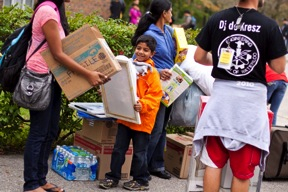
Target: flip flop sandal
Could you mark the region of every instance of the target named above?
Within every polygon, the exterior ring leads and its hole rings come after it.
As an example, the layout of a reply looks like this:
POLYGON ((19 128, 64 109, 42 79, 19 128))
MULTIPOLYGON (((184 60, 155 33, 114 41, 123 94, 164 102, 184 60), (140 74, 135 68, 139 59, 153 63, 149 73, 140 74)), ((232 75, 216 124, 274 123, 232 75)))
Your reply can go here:
POLYGON ((42 186, 42 190, 43 189, 47 192, 65 192, 65 190, 52 183, 49 183, 54 186, 50 188, 43 188, 42 186), (59 191, 59 189, 61 190, 63 191, 59 191))

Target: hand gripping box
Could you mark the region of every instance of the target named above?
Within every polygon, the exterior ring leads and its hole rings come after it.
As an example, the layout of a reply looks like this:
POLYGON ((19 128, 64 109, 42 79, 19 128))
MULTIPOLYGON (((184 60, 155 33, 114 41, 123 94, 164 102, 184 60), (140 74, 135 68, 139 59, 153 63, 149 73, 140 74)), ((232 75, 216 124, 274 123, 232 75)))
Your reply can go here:
MULTIPOLYGON (((110 77, 122 69, 100 32, 96 27, 90 27, 89 25, 85 25, 80 28, 62 40, 63 51, 68 55, 80 65, 92 71, 97 71, 102 73, 110 77)), ((84 77, 68 69, 55 60, 51 53, 49 48, 41 53, 48 65, 50 70, 53 74, 69 101, 81 95, 93 87, 84 77)))
MULTIPOLYGON (((110 169, 111 157, 114 146, 114 144, 105 144, 96 142, 89 139, 81 135, 81 132, 79 132, 75 134, 74 139, 74 146, 78 146, 97 156, 98 163, 97 178, 98 180, 103 179, 105 178, 105 174, 110 171, 110 169)), ((132 160, 133 153, 133 149, 132 145, 130 145, 125 155, 125 162, 122 167, 121 174, 121 179, 129 179, 130 177, 131 164, 132 160)))

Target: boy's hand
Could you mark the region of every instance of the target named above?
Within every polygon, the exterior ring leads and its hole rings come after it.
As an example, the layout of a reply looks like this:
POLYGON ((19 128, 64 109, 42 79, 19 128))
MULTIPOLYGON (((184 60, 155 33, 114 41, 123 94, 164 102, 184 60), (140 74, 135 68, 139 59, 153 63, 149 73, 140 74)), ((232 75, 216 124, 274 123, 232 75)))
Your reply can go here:
POLYGON ((138 100, 136 104, 134 104, 134 109, 136 112, 140 112, 142 110, 142 106, 140 102, 138 100))

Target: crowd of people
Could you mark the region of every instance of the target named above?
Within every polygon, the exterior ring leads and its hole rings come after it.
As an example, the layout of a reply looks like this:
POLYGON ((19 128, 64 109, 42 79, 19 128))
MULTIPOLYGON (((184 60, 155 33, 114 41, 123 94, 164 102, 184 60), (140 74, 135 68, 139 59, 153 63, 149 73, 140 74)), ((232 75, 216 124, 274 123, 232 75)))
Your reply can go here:
MULTIPOLYGON (((285 57, 287 51, 281 31, 276 22, 257 11, 263 4, 265 0, 239 0, 236 6, 227 9, 214 14, 196 37, 197 47, 194 56, 195 61, 201 64, 213 66, 212 75, 215 79, 211 96, 195 129, 194 142, 196 154, 206 166, 204 177, 204 191, 219 191, 222 169, 229 159, 233 175, 231 191, 249 191, 249 180, 254 174, 255 167, 259 165, 263 172, 265 166, 265 160, 269 152, 269 145, 270 137, 267 113, 267 81, 269 86, 268 93, 268 100, 276 115, 280 104, 281 94, 273 95, 274 90, 280 88, 282 96, 286 89, 287 79, 284 72, 286 62, 285 57), (255 30, 250 30, 250 26, 255 26, 255 30), (223 26, 225 22, 227 27, 223 26)), ((166 142, 166 129, 172 105, 167 108, 160 101, 162 96, 161 81, 169 80, 172 74, 170 70, 174 64, 176 49, 172 36, 173 30, 167 23, 171 23, 172 15, 172 4, 170 0, 152 0, 148 11, 142 15, 139 8, 139 0, 135 0, 130 10, 130 22, 138 26, 130 42, 136 48, 133 57, 133 62, 148 68, 148 73, 139 73, 137 77, 137 95, 139 99, 134 106, 134 110, 139 112, 142 124, 138 125, 118 119, 118 129, 110 166, 110 171, 105 174, 106 179, 99 181, 99 187, 106 189, 117 187, 121 176, 121 168, 125 160, 125 154, 132 138, 133 144, 133 157, 131 171, 132 180, 124 183, 123 187, 128 190, 149 190, 150 174, 163 179, 170 179, 171 175, 165 170, 164 161, 164 153, 166 142)), ((66 190, 47 181, 48 161, 52 143, 58 135, 61 99, 61 90, 57 82, 53 80, 51 101, 48 108, 43 111, 36 111, 30 110, 31 123, 24 155, 24 191, 29 192, 62 192, 66 190)), ((47 64, 40 54, 44 49, 49 48, 54 58, 66 67, 86 78, 94 87, 108 82, 110 78, 97 71, 90 71, 79 65, 63 52, 61 41, 69 32, 64 4, 71 0, 37 0, 35 7, 36 12, 34 18, 32 32, 32 44, 27 55, 41 42, 45 39, 47 41, 41 49, 35 53, 27 63, 27 68, 38 73, 45 73, 49 71, 47 64), (49 1, 51 4, 41 4, 49 1)), ((125 9, 125 2, 121 0, 113 0, 111 4, 111 18, 120 18, 125 9)), ((187 17, 191 18, 191 14, 187 11, 187 17)), ((276 124, 276 116, 272 123, 276 124)))

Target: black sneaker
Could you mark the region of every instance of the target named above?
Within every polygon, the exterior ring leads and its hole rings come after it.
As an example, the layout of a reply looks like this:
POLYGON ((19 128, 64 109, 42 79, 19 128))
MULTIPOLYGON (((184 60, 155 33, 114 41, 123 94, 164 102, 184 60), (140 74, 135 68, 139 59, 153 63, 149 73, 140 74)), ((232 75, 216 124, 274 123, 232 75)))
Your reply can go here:
POLYGON ((147 179, 148 179, 149 182, 150 180, 151 182, 152 178, 150 174, 147 179))
POLYGON ((131 191, 142 191, 149 190, 149 183, 143 184, 141 184, 134 180, 130 180, 132 181, 124 182, 123 187, 123 188, 127 189, 131 191))
POLYGON ((158 177, 164 179, 170 179, 171 178, 171 174, 164 170, 163 171, 151 172, 150 173, 150 174, 158 177))
POLYGON ((99 187, 104 189, 108 189, 112 188, 117 187, 118 183, 118 182, 111 179, 105 178, 105 179, 100 181, 99 183, 99 187))

